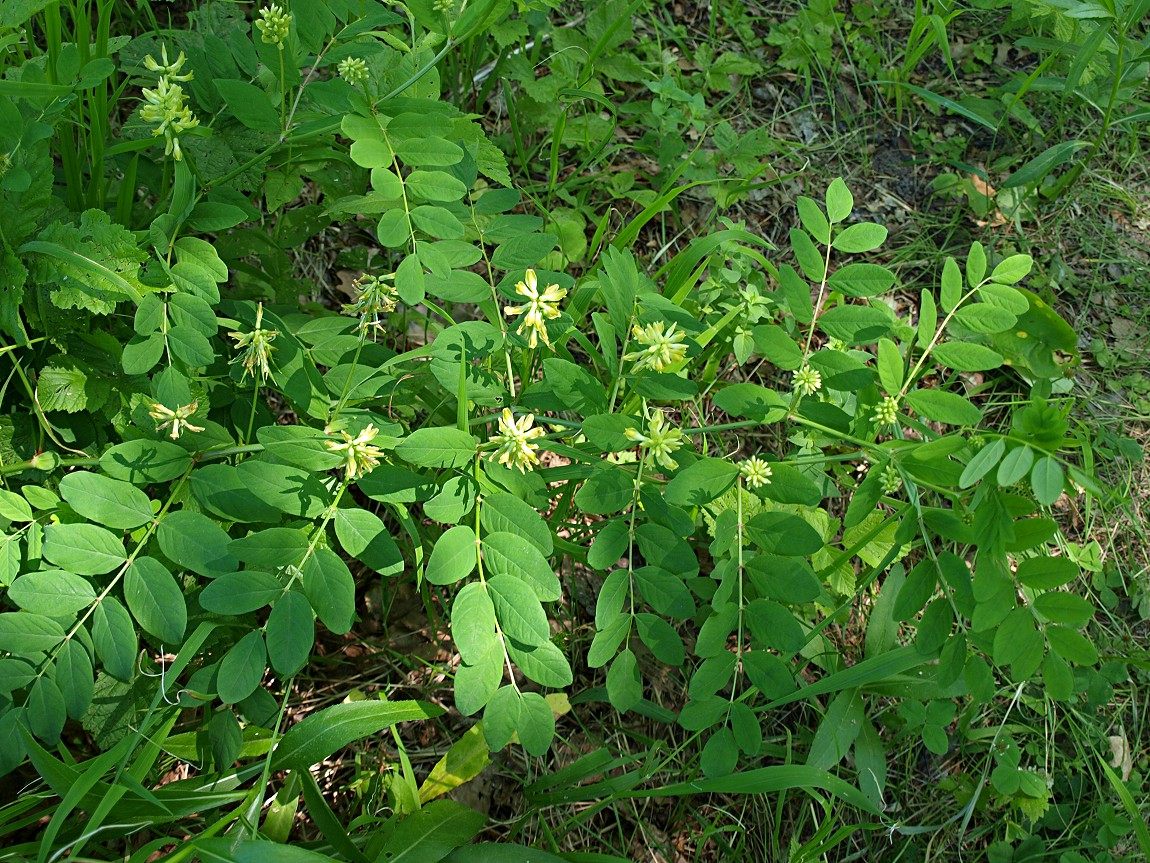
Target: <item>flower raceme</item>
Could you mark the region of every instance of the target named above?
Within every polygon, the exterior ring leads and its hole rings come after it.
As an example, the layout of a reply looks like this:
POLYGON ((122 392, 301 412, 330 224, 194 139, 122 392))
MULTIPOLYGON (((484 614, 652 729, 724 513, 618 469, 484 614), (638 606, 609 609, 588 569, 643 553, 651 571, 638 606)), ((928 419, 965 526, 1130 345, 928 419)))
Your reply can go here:
POLYGON ((165 45, 161 50, 161 61, 157 62, 150 54, 144 58, 144 65, 150 72, 160 73, 156 89, 143 88, 141 92, 146 103, 140 109, 140 117, 144 122, 157 124, 152 135, 157 136, 163 135, 166 143, 164 155, 170 155, 177 161, 183 160, 179 140, 179 134, 198 126, 198 120, 186 103, 186 95, 178 82, 186 82, 192 79, 193 73, 178 74, 186 59, 184 53, 180 53, 175 61, 169 62, 165 45))
POLYGON ((169 436, 171 440, 177 440, 183 431, 198 432, 204 432, 204 427, 194 425, 188 421, 196 412, 198 408, 198 400, 194 400, 189 404, 172 410, 159 403, 151 403, 148 408, 148 413, 156 422, 156 431, 162 431, 171 426, 169 436))
POLYGON ((527 302, 518 306, 505 306, 504 313, 510 317, 524 315, 516 332, 521 336, 528 330, 528 348, 535 348, 540 337, 550 347, 545 321, 559 317, 558 303, 566 296, 567 291, 554 284, 545 286, 540 292, 537 275, 534 270, 528 269, 525 274, 525 278, 515 286, 516 293, 525 298, 527 302))
POLYGON ((273 3, 259 11, 260 19, 254 23, 261 33, 261 38, 264 43, 277 45, 281 50, 290 32, 290 27, 293 17, 291 13, 287 13, 277 4, 273 3))
POLYGON ((643 349, 623 355, 623 361, 636 361, 632 371, 636 373, 646 368, 651 368, 658 372, 662 372, 670 365, 684 359, 687 349, 687 344, 676 340, 683 334, 677 332, 677 325, 673 323, 664 333, 664 322, 657 321, 644 327, 636 325, 633 329, 632 336, 643 349))
POLYGON ((278 334, 278 330, 267 330, 262 328, 263 307, 261 302, 257 307, 255 326, 253 330, 247 333, 233 331, 228 334, 236 343, 236 349, 242 352, 232 362, 240 362, 244 368, 243 381, 249 373, 255 376, 257 368, 261 385, 265 382, 270 373, 269 363, 270 355, 276 349, 270 344, 278 334))
POLYGON ((671 454, 683 445, 683 432, 666 424, 665 414, 660 410, 656 410, 648 419, 646 435, 634 428, 627 428, 624 433, 628 439, 637 443, 652 454, 658 464, 667 470, 675 470, 679 465, 671 454))
POLYGON ((349 481, 368 473, 379 464, 379 460, 383 453, 381 449, 370 443, 378 434, 378 430, 371 423, 354 438, 345 431, 339 431, 344 441, 325 441, 327 448, 343 456, 345 476, 349 481))
POLYGON ((499 419, 499 431, 491 440, 499 445, 489 458, 494 461, 525 474, 527 468, 539 463, 536 453, 539 447, 531 441, 546 434, 545 430, 534 426, 534 414, 528 414, 516 419, 509 408, 504 408, 499 419))
POLYGON ((757 456, 752 456, 738 464, 739 472, 746 484, 754 488, 759 488, 765 485, 771 484, 772 469, 766 461, 757 456))

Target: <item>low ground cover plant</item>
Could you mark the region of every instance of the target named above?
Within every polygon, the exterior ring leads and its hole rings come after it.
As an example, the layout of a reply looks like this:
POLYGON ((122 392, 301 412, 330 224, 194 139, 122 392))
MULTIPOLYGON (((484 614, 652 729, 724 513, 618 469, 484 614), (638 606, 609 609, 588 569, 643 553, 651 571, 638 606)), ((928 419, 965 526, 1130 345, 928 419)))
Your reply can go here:
POLYGON ((634 35, 640 3, 590 4, 579 27, 553 28, 551 3, 299 1, 256 7, 210 2, 179 10, 146 3, 131 11, 97 3, 22 3, 0 11, 0 362, 7 363, 0 428, 0 771, 29 789, 0 806, 1 860, 529 860, 624 859, 628 851, 594 836, 597 818, 632 801, 776 798, 755 849, 721 817, 711 823, 712 856, 814 859, 872 839, 921 859, 935 838, 979 824, 979 849, 995 859, 1104 859, 1118 848, 1150 850, 1129 735, 1111 733, 1105 759, 1080 746, 1133 660, 1100 636, 1095 620, 1115 607, 1080 585, 1103 568, 1099 550, 1071 528, 1072 511, 1116 505, 1102 465, 1138 454, 1130 440, 1104 455, 1078 413, 1079 338, 1006 231, 935 256, 906 279, 882 255, 889 231, 858 205, 858 188, 835 176, 790 199, 785 248, 728 216, 646 258, 640 238, 657 236, 678 196, 703 187, 721 209, 781 180, 762 160, 772 141, 711 124, 704 94, 760 69, 738 50, 712 57, 700 82, 677 79, 663 49, 634 35), (422 675, 343 686, 339 671, 367 646, 389 652, 393 606, 411 599, 439 647, 422 675), (461 796, 492 762, 527 765, 508 831, 461 796), (941 811, 907 794, 908 755, 928 765, 956 756, 972 763, 938 781, 941 811), (387 753, 352 781, 328 783, 321 766, 379 746, 387 753), (1058 762, 1065 756, 1095 776, 1109 808, 1081 815, 1087 793, 1058 762), (641 171, 615 172, 619 135, 638 124, 641 171), (483 114, 498 86, 509 132, 496 134, 483 114), (1049 735, 1045 752, 1031 729, 1044 723, 1085 729, 1049 735), (435 735, 429 770, 414 753, 435 735), (332 698, 304 696, 335 681, 332 698))

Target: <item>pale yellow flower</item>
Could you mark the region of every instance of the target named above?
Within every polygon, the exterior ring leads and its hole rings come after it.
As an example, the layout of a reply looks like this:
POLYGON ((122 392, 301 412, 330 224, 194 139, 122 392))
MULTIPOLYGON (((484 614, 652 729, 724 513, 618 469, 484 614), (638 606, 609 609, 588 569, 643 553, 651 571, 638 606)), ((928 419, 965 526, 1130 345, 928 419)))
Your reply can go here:
POLYGON ((370 443, 377 435, 379 430, 370 424, 353 439, 346 431, 340 431, 344 441, 326 441, 325 445, 334 452, 341 453, 345 460, 343 467, 346 479, 350 481, 369 472, 379 464, 379 459, 383 454, 382 450, 370 443))
POLYGON ((812 368, 808 365, 805 365, 793 374, 793 389, 796 394, 804 396, 813 394, 822 388, 822 378, 820 372, 812 368))
POLYGON ((766 461, 755 455, 739 463, 738 469, 745 482, 754 489, 771 483, 772 469, 766 461))
POLYGON ((263 307, 261 302, 257 308, 257 315, 254 329, 247 333, 232 331, 228 335, 235 340, 237 349, 243 352, 231 362, 241 362, 245 370, 243 380, 250 372, 254 376, 258 367, 261 384, 265 382, 270 372, 269 364, 270 354, 276 349, 270 345, 278 334, 277 330, 266 330, 262 328, 263 307))
POLYGON ((687 344, 676 340, 683 335, 677 331, 677 325, 673 323, 664 333, 664 322, 658 321, 643 327, 635 326, 631 334, 643 349, 622 356, 624 361, 635 361, 632 372, 638 372, 646 368, 651 368, 658 372, 662 372, 670 365, 682 360, 686 356, 687 344))
POLYGON ((899 398, 887 395, 876 407, 876 411, 872 418, 876 422, 883 425, 893 424, 898 420, 899 404, 899 398))
POLYGON ((649 418, 645 435, 634 428, 627 428, 624 433, 629 440, 636 442, 643 448, 648 449, 659 465, 668 470, 675 470, 679 465, 671 454, 683 445, 683 434, 681 430, 667 425, 665 415, 661 410, 657 410, 649 418))
POLYGON ((195 426, 187 420, 194 415, 198 407, 198 400, 194 400, 190 404, 172 410, 159 403, 150 403, 148 413, 157 422, 156 431, 162 431, 170 425, 171 429, 169 436, 172 440, 178 439, 183 431, 198 432, 204 431, 204 427, 195 426))
POLYGON ((524 474, 527 468, 538 463, 536 452, 539 447, 531 441, 546 434, 544 429, 534 426, 534 414, 528 414, 517 419, 509 408, 504 408, 499 421, 499 431, 491 440, 499 445, 489 458, 512 469, 518 468, 524 474))
POLYGON ((525 315, 516 332, 522 336, 525 330, 529 330, 528 347, 533 348, 537 346, 539 337, 550 347, 545 321, 559 317, 558 303, 568 292, 557 285, 548 285, 540 292, 536 273, 529 268, 525 274, 525 280, 516 284, 516 292, 528 301, 522 306, 505 306, 504 311, 507 316, 525 315))

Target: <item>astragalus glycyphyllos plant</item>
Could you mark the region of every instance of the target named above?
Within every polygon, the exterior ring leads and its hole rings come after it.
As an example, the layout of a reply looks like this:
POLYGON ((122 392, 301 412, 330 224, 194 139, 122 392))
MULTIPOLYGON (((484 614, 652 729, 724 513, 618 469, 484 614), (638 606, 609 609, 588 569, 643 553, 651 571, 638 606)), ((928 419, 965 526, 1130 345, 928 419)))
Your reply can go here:
MULTIPOLYGON (((903 712, 929 749, 943 749, 947 711, 1041 679, 1045 699, 1074 700, 1098 654, 1083 630, 1094 607, 1063 587, 1077 577, 1050 510, 1067 490, 1099 494, 1070 434, 1061 379, 1077 359, 1062 322, 1041 298, 1019 287, 1032 262, 1013 255, 991 265, 977 243, 961 266, 949 258, 908 319, 882 300, 897 283, 887 267, 849 258, 878 250, 886 229, 853 219, 853 197, 838 180, 820 203, 801 197, 787 264, 766 257, 764 242, 734 223, 689 243, 651 278, 622 242, 579 278, 555 269, 560 239, 513 186, 504 156, 472 116, 439 99, 439 62, 509 16, 507 4, 410 3, 404 18, 377 4, 295 3, 255 13, 216 3, 197 10, 188 29, 106 45, 105 63, 78 65, 86 33, 8 69, 0 90, 7 164, 0 182, 3 356, 13 365, 1 415, 0 577, 0 769, 35 769, 47 790, 0 810, 0 829, 20 856, 254 860, 271 852, 253 843, 290 839, 298 806, 309 812, 307 859, 387 860, 430 826, 442 857, 480 832, 485 817, 442 797, 511 743, 541 757, 555 744, 556 717, 593 702, 658 715, 640 671, 650 664, 682 669, 687 690, 675 721, 699 740, 701 776, 657 789, 660 794, 820 788, 893 828, 879 699, 929 703, 903 712), (356 694, 297 722, 297 687, 322 672, 332 645, 362 636, 363 594, 381 578, 385 595, 408 588, 448 618, 453 656, 416 701, 356 694), (310 769, 342 748, 392 727, 444 714, 481 717, 421 783, 395 730, 396 768, 385 782, 387 809, 341 825, 310 769), (78 207, 69 171, 52 179, 76 95, 113 79, 128 119, 102 141, 78 207), (302 247, 334 226, 368 238, 346 302, 300 304, 302 247), (816 704, 825 716, 784 766, 763 749, 777 707, 816 704), (1007 421, 990 421, 967 376, 1009 367, 1029 384, 1007 421), (849 664, 828 632, 849 606, 876 593, 861 659, 849 664), (572 587, 594 591, 590 644, 570 630, 572 587), (195 777, 159 784, 169 757, 193 763, 195 777), (49 826, 32 840, 20 831, 42 817, 49 826)), ((567 789, 570 801, 631 791, 654 775, 642 772, 567 789)), ((30 24, 61 36, 55 4, 30 24)), ((1033 781, 1005 793, 1025 807, 1033 781)))

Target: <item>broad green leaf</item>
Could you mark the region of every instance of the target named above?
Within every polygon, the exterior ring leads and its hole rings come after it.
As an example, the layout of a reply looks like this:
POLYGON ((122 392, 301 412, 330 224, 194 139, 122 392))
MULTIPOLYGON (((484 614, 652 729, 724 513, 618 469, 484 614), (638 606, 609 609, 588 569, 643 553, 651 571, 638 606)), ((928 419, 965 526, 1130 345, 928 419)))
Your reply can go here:
POLYGON ((273 668, 284 677, 291 677, 306 664, 315 640, 314 620, 312 608, 306 597, 292 589, 283 594, 274 605, 266 623, 265 634, 268 657, 273 668))
POLYGON ((239 569, 239 562, 229 551, 231 539, 221 527, 203 514, 189 510, 180 510, 163 517, 157 530, 157 540, 165 556, 180 567, 210 578, 239 569))
POLYGON ((785 655, 792 654, 800 650, 806 641, 801 627, 792 614, 782 604, 766 599, 755 599, 746 606, 745 615, 752 634, 760 643, 785 655))
POLYGON ((853 345, 868 344, 873 342, 890 331, 893 323, 891 313, 875 307, 858 305, 842 305, 830 309, 819 318, 818 326, 828 335, 853 345))
POLYGON ((135 559, 125 572, 124 583, 124 594, 129 609, 142 628, 170 647, 177 646, 183 641, 187 622, 187 610, 184 595, 171 574, 164 565, 152 557, 143 556, 135 559))
POLYGON ((838 223, 847 220, 854 208, 854 199, 845 182, 840 178, 836 178, 829 184, 825 198, 828 218, 833 223, 838 223))
POLYGON ((545 557, 531 542, 516 534, 508 532, 488 533, 481 542, 486 568, 491 575, 507 574, 513 576, 530 585, 540 601, 558 601, 562 593, 559 579, 545 557))
POLYGON ((421 428, 411 434, 396 446, 396 453, 406 461, 417 466, 439 468, 463 467, 474 459, 478 442, 474 436, 453 427, 421 428))
POLYGON ((26 708, 29 727, 36 736, 50 745, 58 742, 67 718, 67 709, 65 700, 56 682, 48 675, 43 675, 34 682, 28 694, 26 708))
POLYGON ((110 478, 89 471, 76 471, 65 476, 60 482, 59 488, 61 496, 81 515, 88 519, 111 528, 122 529, 134 528, 151 520, 154 515, 150 500, 145 493, 127 482, 110 478))
POLYGON ((255 458, 242 461, 237 469, 241 483, 261 500, 286 514, 311 519, 319 517, 331 504, 332 494, 319 478, 299 468, 287 465, 275 464, 255 458))
POLYGON ((417 227, 432 237, 438 239, 458 239, 463 237, 465 232, 462 224, 452 212, 444 208, 427 205, 421 205, 412 209, 410 213, 412 220, 417 227))
POLYGON ((958 306, 962 296, 962 275, 957 263, 952 257, 945 258, 941 282, 940 305, 943 312, 949 314, 958 306))
POLYGON ((221 838, 198 838, 187 846, 202 863, 331 863, 331 857, 299 847, 268 840, 237 840, 231 837, 221 838))
POLYGON ((612 706, 621 713, 625 713, 635 707, 642 698, 642 685, 635 655, 631 650, 625 649, 612 661, 606 677, 606 684, 608 697, 612 706))
POLYGON ((995 663, 1000 665, 1011 664, 1020 658, 1036 650, 1041 656, 1041 635, 1036 631, 1033 615, 1028 609, 1016 608, 1007 615, 994 633, 993 656, 995 663))
POLYGON ((248 613, 259 609, 272 602, 283 593, 283 586, 279 579, 265 572, 249 570, 221 575, 208 584, 198 597, 199 603, 205 610, 218 614, 235 615, 248 613))
POLYGON ((247 82, 235 79, 215 79, 213 83, 227 108, 238 121, 250 129, 265 132, 276 132, 280 130, 281 121, 279 115, 270 98, 265 91, 247 82))
POLYGON ((1034 601, 1034 608, 1047 619, 1056 623, 1065 624, 1076 627, 1082 627, 1093 618, 1096 612, 1095 606, 1087 600, 1075 594, 1061 591, 1054 591, 1037 596, 1034 601))
POLYGON ((808 233, 798 228, 791 228, 789 232, 791 247, 801 270, 806 279, 817 284, 822 282, 826 274, 826 263, 823 256, 808 233))
POLYGON ((1030 480, 1036 498, 1040 503, 1048 506, 1054 504, 1062 495, 1065 481, 1063 470, 1055 458, 1051 456, 1045 456, 1036 461, 1032 470, 1030 480))
POLYGON ((969 372, 993 370, 1002 366, 1004 357, 990 348, 977 344, 951 341, 936 345, 932 355, 940 364, 957 371, 969 372))
POLYGON ((267 425, 258 429, 256 435, 266 451, 284 463, 312 471, 328 471, 343 464, 343 457, 325 445, 332 438, 306 426, 291 426, 267 425))
POLYGON ((873 251, 882 245, 887 240, 888 230, 884 226, 872 223, 857 223, 847 227, 834 238, 832 245, 836 250, 847 253, 863 253, 873 251))
POLYGON ((26 612, 0 612, 0 650, 16 655, 40 653, 49 651, 62 641, 65 635, 64 629, 56 620, 43 615, 26 612))
POLYGON ((438 202, 447 202, 460 200, 467 193, 467 187, 461 181, 447 173, 440 171, 413 170, 408 176, 406 180, 407 191, 417 199, 438 202))
POLYGON ((266 669, 267 655, 263 633, 257 630, 248 633, 229 649, 220 662, 217 679, 217 689, 220 699, 226 704, 233 704, 247 697, 258 687, 266 669))
POLYGON ((822 549, 824 540, 817 530, 800 517, 780 511, 769 511, 760 513, 746 522, 746 536, 764 552, 786 556, 805 556, 813 554, 822 549))
POLYGON ((128 611, 114 597, 106 596, 92 609, 92 638, 96 654, 110 674, 123 681, 130 681, 134 675, 138 649, 137 632, 128 611))
POLYGON ((1030 255, 1018 254, 1006 258, 995 267, 990 276, 991 280, 999 284, 1013 285, 1028 275, 1033 267, 1033 260, 1030 255))
MULTIPOLYGON (((272 570, 288 566, 298 565, 306 553, 309 546, 307 534, 300 530, 292 528, 268 528, 250 534, 237 540, 230 540, 225 546, 228 566, 225 572, 232 572, 238 569, 238 559, 250 565, 272 570)), ((216 561, 210 561, 213 569, 218 565, 216 561)))
POLYGON ((924 288, 922 292, 916 336, 916 341, 920 348, 928 348, 936 333, 938 309, 932 291, 924 288))
POLYGON ((738 468, 729 460, 714 458, 702 458, 680 471, 668 484, 665 490, 665 496, 668 503, 683 506, 701 506, 721 496, 734 484, 738 474, 738 468))
POLYGON ((472 529, 466 525, 459 525, 448 530, 435 542, 424 575, 431 584, 448 585, 453 584, 470 575, 477 563, 477 547, 478 539, 472 529))
POLYGON ((801 557, 792 558, 761 554, 746 561, 746 570, 755 588, 765 597, 792 604, 801 604, 813 601, 822 594, 822 589, 809 563, 801 557))
POLYGON ((893 272, 880 265, 863 263, 852 263, 839 268, 830 276, 827 283, 829 288, 850 297, 871 297, 885 293, 895 284, 896 278, 893 272))
POLYGON ((227 521, 242 523, 278 523, 282 517, 282 510, 270 504, 245 483, 244 478, 237 467, 226 464, 209 464, 195 470, 191 475, 190 482, 193 495, 206 511, 227 521))
POLYGON ((966 261, 966 277, 968 286, 973 289, 982 282, 985 276, 987 262, 985 250, 981 243, 973 242, 969 250, 966 261))
POLYGON ((507 652, 512 661, 528 679, 543 686, 554 688, 563 688, 569 686, 573 680, 572 670, 563 652, 553 644, 549 642, 536 646, 529 647, 518 643, 512 639, 507 639, 506 644, 507 652))
POLYGON ((493 751, 499 751, 509 744, 517 732, 522 708, 522 696, 518 690, 510 686, 503 686, 496 692, 487 705, 483 718, 484 733, 488 744, 493 751))
POLYGON ((1008 310, 989 303, 970 303, 957 310, 953 319, 967 329, 975 333, 988 334, 998 333, 1010 328, 1017 322, 1017 317, 1008 310))
POLYGON ((385 576, 392 576, 402 574, 405 565, 401 552, 381 519, 372 513, 355 507, 337 509, 333 520, 337 538, 346 553, 356 558, 379 574, 385 576))
POLYGON ((487 580, 488 593, 494 605, 501 628, 507 635, 527 646, 537 646, 547 643, 550 638, 550 624, 540 603, 531 587, 513 576, 499 575, 487 580))
POLYGON ((1004 454, 1006 449, 1005 441, 1001 438, 997 438, 981 448, 971 459, 962 472, 959 482, 960 488, 968 488, 972 486, 998 465, 1004 454))
POLYGON ((94 674, 92 662, 87 650, 74 638, 62 644, 55 661, 55 681, 60 690, 68 716, 77 720, 82 718, 92 703, 94 692, 94 674))
POLYGON ((43 556, 62 569, 81 575, 98 575, 108 573, 124 563, 126 559, 123 542, 108 530, 92 524, 51 524, 44 528, 43 556))
POLYGON ((25 498, 13 492, 0 488, 0 517, 18 523, 34 521, 34 517, 31 507, 25 498))
POLYGON ((1077 579, 1080 574, 1079 566, 1067 557, 1037 556, 1023 559, 1018 563, 1015 575, 1020 584, 1032 588, 1045 590, 1054 589, 1077 579))
POLYGON ((35 614, 58 618, 69 617, 91 605, 96 600, 96 593, 89 581, 75 574, 60 570, 45 570, 25 574, 17 578, 8 590, 8 599, 20 608, 35 614))
POLYGON ((461 715, 471 716, 486 706, 499 688, 503 678, 505 662, 504 651, 499 642, 495 641, 482 657, 474 663, 461 663, 457 668, 454 681, 454 694, 455 704, 461 715))
POLYGON ((672 626, 664 619, 653 614, 641 612, 634 616, 635 628, 641 640, 658 660, 671 666, 681 666, 685 660, 685 650, 682 639, 672 626))
POLYGON ((820 244, 825 246, 830 244, 831 229, 827 218, 815 201, 805 196, 798 196, 796 203, 800 221, 807 232, 820 244))
POLYGON ((1050 625, 1045 628, 1044 633, 1052 651, 1067 661, 1076 665, 1091 666, 1098 663, 1099 657, 1097 650, 1087 638, 1074 629, 1060 625, 1050 625))
POLYGON ((463 157, 463 151, 459 146, 441 138, 428 137, 426 138, 406 138, 397 142, 395 146, 396 153, 408 165, 414 167, 445 167, 457 164, 463 157))
POLYGON ((633 573, 634 580, 643 598, 659 614, 672 618, 687 618, 695 613, 695 603, 682 578, 652 564, 635 569, 633 573))
POLYGON ((910 619, 923 609, 933 596, 938 583, 936 567, 933 562, 927 560, 916 564, 911 570, 896 597, 893 609, 894 620, 905 621, 910 619))
POLYGON ((803 361, 803 353, 797 343, 782 327, 775 325, 759 325, 752 328, 755 350, 765 359, 779 368, 791 371, 799 368, 803 361))
POLYGON ((355 617, 355 580, 346 564, 332 550, 318 547, 303 565, 303 588, 306 595, 321 622, 334 634, 343 634, 350 631, 355 617))
POLYGON ((520 742, 529 755, 539 757, 545 755, 549 749, 555 733, 555 718, 550 706, 544 697, 536 692, 523 692, 517 732, 520 742))
POLYGON ((157 483, 169 481, 183 474, 192 464, 191 456, 187 450, 177 444, 166 441, 135 440, 116 445, 106 451, 100 458, 100 468, 112 477, 138 485, 146 483, 157 483))
POLYGON ((1034 451, 1029 446, 1021 445, 1010 450, 1005 456, 999 466, 996 479, 999 485, 1005 487, 1015 484, 1029 473, 1034 461, 1034 451))
POLYGON ((496 627, 495 609, 484 585, 477 583, 472 583, 463 587, 453 601, 451 611, 451 633, 464 663, 478 663, 491 648, 499 643, 496 627))
POLYGON ((312 714, 290 728, 280 741, 273 753, 271 763, 272 770, 305 770, 353 742, 373 735, 400 722, 413 721, 432 718, 443 713, 441 708, 418 701, 358 701, 334 705, 312 714))
POLYGON ((884 390, 890 395, 897 395, 901 389, 904 377, 904 368, 902 356, 894 342, 887 338, 883 338, 878 341, 877 358, 876 363, 880 382, 884 390))
POLYGON ((587 555, 587 564, 597 570, 605 570, 613 566, 625 553, 629 543, 629 532, 627 523, 621 519, 605 521, 592 543, 587 555))
POLYGON ((623 510, 632 500, 635 489, 635 483, 633 475, 623 468, 604 462, 595 465, 590 476, 582 485, 574 496, 574 501, 579 508, 588 513, 603 515, 612 514, 623 510))
POLYGON ((956 426, 976 426, 982 421, 982 411, 964 396, 938 389, 919 389, 908 392, 906 400, 917 413, 929 420, 956 426))
POLYGON ((481 524, 489 533, 502 532, 515 533, 531 542, 546 557, 550 557, 554 550, 552 535, 550 528, 535 508, 511 494, 504 492, 499 492, 485 496, 481 513, 481 524))

